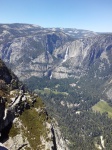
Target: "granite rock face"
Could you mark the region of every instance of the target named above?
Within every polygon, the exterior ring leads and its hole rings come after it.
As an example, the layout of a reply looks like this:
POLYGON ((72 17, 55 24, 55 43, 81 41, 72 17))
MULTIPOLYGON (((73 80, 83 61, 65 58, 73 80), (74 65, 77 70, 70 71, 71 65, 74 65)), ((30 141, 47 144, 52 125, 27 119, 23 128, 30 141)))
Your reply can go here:
POLYGON ((40 77, 46 76, 50 76, 52 72, 52 77, 57 78, 66 78, 70 76, 74 76, 74 74, 78 74, 79 76, 80 70, 88 69, 88 66, 98 59, 107 59, 107 60, 109 64, 109 60, 107 56, 106 58, 106 53, 108 56, 108 50, 106 50, 111 48, 111 43, 112 35, 97 35, 96 33, 87 31, 83 32, 82 31, 83 35, 81 33, 80 39, 73 38, 77 36, 75 35, 80 31, 74 32, 75 29, 71 29, 47 28, 43 28, 38 26, 21 24, 13 24, 9 25, 0 25, 1 30, 1 34, 0 42, 1 40, 0 51, 1 51, 0 56, 15 73, 21 80, 27 79, 33 76, 40 77), (88 33, 84 36, 85 34, 83 33, 88 33), (68 34, 71 33, 73 34, 68 34))
MULTIPOLYGON (((71 42, 77 38, 83 37, 94 36, 97 34, 95 33, 90 31, 73 29, 50 28, 43 28, 38 26, 23 24, 9 24, 11 25, 5 24, 1 24, 0 27, 0 42, 1 40, 0 48, 0 52, 1 50, 0 56, 15 73, 22 80, 29 78, 32 76, 41 77, 45 76, 49 76, 49 72, 53 72, 51 71, 54 70, 53 74, 58 78, 57 73, 55 69, 56 68, 61 65, 62 75, 60 72, 60 77, 65 78, 63 77, 67 77, 65 70, 63 74, 63 66, 62 62, 65 62, 65 54, 67 55, 66 53, 67 45, 70 45, 71 42), (62 59, 56 59, 59 55, 62 59), (59 53, 57 52, 60 51, 59 53)), ((72 55, 74 49, 74 44, 72 44, 70 48, 73 48, 70 50, 69 48, 69 55, 72 55)), ((79 43, 77 40, 76 44, 77 50, 81 48, 77 46, 80 45, 80 40, 79 43)))
POLYGON ((54 55, 55 57, 60 59, 61 61, 61 66, 63 66, 72 71, 72 67, 74 69, 88 69, 89 66, 99 59, 102 61, 104 59, 106 60, 108 64, 111 64, 111 60, 108 56, 110 52, 111 53, 112 35, 99 35, 94 37, 82 39, 76 40, 72 42, 67 43, 62 47, 60 47, 54 51, 54 55))

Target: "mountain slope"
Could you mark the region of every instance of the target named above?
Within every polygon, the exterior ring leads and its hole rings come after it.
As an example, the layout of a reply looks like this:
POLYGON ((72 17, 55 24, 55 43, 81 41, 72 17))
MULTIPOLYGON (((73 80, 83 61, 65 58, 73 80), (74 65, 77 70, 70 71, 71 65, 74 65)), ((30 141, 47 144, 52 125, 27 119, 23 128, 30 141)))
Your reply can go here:
MULTIPOLYGON (((1 55, 0 57, 6 62, 9 67, 11 67, 18 77, 22 80, 29 78, 33 76, 37 77, 50 76, 55 78, 59 78, 74 77, 74 74, 79 76, 79 73, 83 70, 88 69, 89 65, 93 64, 93 62, 100 58, 101 59, 109 59, 105 56, 107 52, 108 54, 109 52, 105 49, 111 48, 111 34, 105 35, 96 35, 95 33, 91 34, 92 37, 74 40, 73 36, 67 34, 69 30, 72 32, 70 29, 62 29, 57 28, 51 29, 39 27, 35 27, 34 25, 16 24, 12 24, 10 25, 1 25, 1 43, 0 47, 1 55), (9 32, 8 36, 6 32, 5 36, 3 33, 6 31, 9 32), (100 57, 101 53, 103 55, 100 57), (106 58, 101 58, 101 57, 105 57, 106 58)), ((76 35, 76 33, 73 34, 76 35)), ((89 35, 86 36, 90 36, 90 34, 89 35)))
POLYGON ((81 37, 86 35, 87 36, 92 36, 96 35, 96 34, 90 31, 86 31, 74 29, 62 29, 58 28, 52 29, 54 28, 48 29, 50 28, 44 28, 37 26, 25 24, 1 24, 0 27, 0 42, 1 40, 0 48, 1 54, 0 52, 0 57, 6 62, 9 67, 11 67, 18 77, 19 77, 23 80, 24 78, 28 78, 32 76, 36 76, 40 77, 44 76, 48 76, 53 68, 53 67, 57 62, 58 60, 54 58, 53 51, 59 47, 64 45, 67 42, 74 41, 74 35, 76 39, 80 36, 77 37, 77 33, 81 32, 81 37), (67 33, 69 33, 70 30, 72 34, 73 35, 67 33))

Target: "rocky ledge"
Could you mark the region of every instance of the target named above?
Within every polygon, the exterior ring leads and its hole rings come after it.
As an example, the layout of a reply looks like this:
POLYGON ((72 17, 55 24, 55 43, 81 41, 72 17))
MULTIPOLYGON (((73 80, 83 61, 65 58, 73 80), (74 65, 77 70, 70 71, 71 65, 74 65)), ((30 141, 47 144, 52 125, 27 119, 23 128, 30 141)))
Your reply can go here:
MULTIPOLYGON (((0 145, 3 149, 14 150, 18 150, 22 149, 27 150, 38 150, 36 149, 43 150, 66 150, 67 146, 62 146, 59 144, 60 142, 59 138, 56 138, 59 132, 59 136, 60 136, 60 132, 55 131, 54 126, 50 117, 49 117, 44 104, 41 99, 38 95, 30 92, 19 82, 17 77, 10 71, 9 71, 5 65, 1 60, 0 62, 0 141, 1 145, 0 145)), ((65 142, 62 142, 63 138, 61 137, 61 144, 65 142)))

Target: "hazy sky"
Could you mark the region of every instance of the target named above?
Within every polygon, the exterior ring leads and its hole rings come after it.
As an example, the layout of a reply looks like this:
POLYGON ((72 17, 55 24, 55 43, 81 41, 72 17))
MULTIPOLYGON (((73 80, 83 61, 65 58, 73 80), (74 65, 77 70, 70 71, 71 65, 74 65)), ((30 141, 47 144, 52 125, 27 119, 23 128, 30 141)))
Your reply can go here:
POLYGON ((112 0, 0 0, 0 23, 26 23, 35 24, 39 25, 43 27, 68 27, 82 29, 86 29, 99 32, 112 32, 112 0))

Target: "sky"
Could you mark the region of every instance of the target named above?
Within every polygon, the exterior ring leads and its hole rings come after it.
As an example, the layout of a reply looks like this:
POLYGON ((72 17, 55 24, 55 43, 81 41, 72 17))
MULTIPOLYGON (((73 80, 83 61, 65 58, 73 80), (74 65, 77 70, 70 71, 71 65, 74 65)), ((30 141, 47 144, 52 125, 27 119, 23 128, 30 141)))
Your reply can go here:
POLYGON ((71 28, 84 29, 93 31, 98 32, 112 32, 112 0, 0 0, 0 23, 25 23, 39 25, 43 27, 54 27, 71 28))

